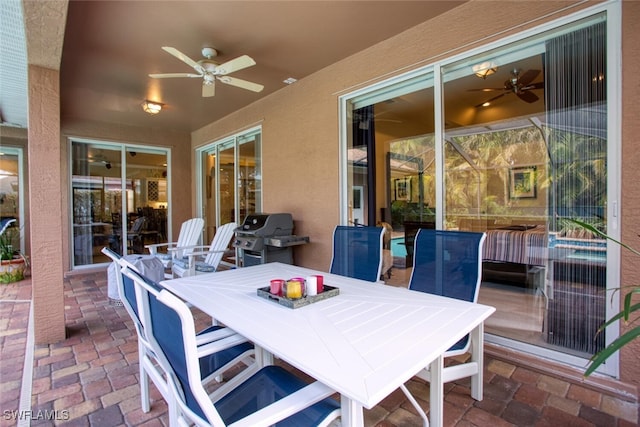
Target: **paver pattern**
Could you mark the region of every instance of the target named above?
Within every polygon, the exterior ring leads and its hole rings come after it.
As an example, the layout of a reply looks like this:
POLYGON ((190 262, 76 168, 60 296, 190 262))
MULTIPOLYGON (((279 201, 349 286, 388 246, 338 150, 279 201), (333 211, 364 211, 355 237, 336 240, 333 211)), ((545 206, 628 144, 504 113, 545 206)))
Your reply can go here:
MULTIPOLYGON (((107 294, 107 271, 74 276, 65 280, 65 312, 68 338, 64 342, 48 345, 36 345, 33 351, 33 369, 31 406, 28 412, 19 412, 31 295, 31 284, 29 279, 13 284, 0 286, 0 343, 2 350, 0 362, 0 427, 16 426, 18 416, 29 417, 31 426, 168 426, 167 406, 158 391, 151 385, 152 404, 150 413, 144 413, 140 406, 140 397, 136 331, 124 308, 110 303, 107 294)), ((477 402, 469 396, 469 379, 445 385, 444 421, 446 426, 468 427, 473 426, 555 426, 584 426, 629 427, 638 425, 638 402, 628 402, 519 366, 486 356, 485 369, 484 400, 477 402)), ((365 411, 365 425, 375 427, 403 427, 422 426, 421 420, 402 392, 397 390, 372 409, 365 411)), ((429 384, 414 378, 407 385, 424 409, 428 411, 429 384)), ((204 327, 210 319, 195 310, 196 323, 204 327)), ((287 366, 302 376, 301 372, 287 366)))

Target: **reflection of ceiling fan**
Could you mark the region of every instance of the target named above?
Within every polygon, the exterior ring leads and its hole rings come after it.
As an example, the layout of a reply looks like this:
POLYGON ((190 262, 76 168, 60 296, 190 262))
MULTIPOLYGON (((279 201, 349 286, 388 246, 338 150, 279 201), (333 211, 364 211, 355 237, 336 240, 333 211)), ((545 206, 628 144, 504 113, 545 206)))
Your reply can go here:
POLYGON ((217 63, 211 60, 217 55, 217 51, 212 48, 206 47, 202 49, 202 54, 206 58, 196 62, 178 50, 172 47, 162 47, 162 49, 192 67, 198 73, 180 73, 148 74, 153 78, 170 78, 183 77, 196 78, 203 77, 202 97, 211 97, 215 95, 215 80, 221 81, 222 83, 257 92, 263 91, 264 86, 259 84, 232 77, 228 75, 236 71, 255 65, 256 63, 252 58, 247 55, 243 55, 237 58, 221 64, 217 63))
POLYGON ((378 117, 390 112, 391 111, 383 111, 379 113, 375 114, 369 113, 365 111, 354 110, 352 122, 359 122, 359 129, 365 130, 369 130, 369 123, 372 119, 375 122, 381 122, 402 123, 402 120, 378 118, 378 117))
POLYGON ((480 104, 476 105, 476 108, 486 106, 490 103, 510 93, 514 93, 522 100, 528 103, 536 102, 539 98, 537 95, 529 91, 536 89, 544 89, 544 82, 532 83, 533 80, 540 74, 541 70, 529 70, 520 75, 521 70, 516 68, 511 71, 512 77, 504 82, 504 88, 495 88, 473 89, 471 91, 481 91, 485 92, 496 91, 501 91, 502 93, 480 104))

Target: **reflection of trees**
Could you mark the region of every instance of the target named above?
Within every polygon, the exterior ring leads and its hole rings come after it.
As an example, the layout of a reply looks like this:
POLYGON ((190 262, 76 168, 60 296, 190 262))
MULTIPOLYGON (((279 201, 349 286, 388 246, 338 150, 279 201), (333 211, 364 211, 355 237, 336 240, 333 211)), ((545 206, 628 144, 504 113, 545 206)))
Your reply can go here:
POLYGON ((483 214, 509 216, 523 214, 522 209, 514 209, 513 202, 506 197, 510 168, 519 166, 546 163, 547 157, 543 138, 538 128, 531 126, 521 128, 449 137, 445 148, 445 179, 447 215, 483 214))
POLYGON ((592 223, 595 221, 599 222, 605 219, 605 214, 607 182, 607 165, 606 161, 607 149, 606 140, 595 136, 582 135, 572 132, 557 130, 549 130, 550 152, 551 162, 548 183, 551 190, 550 201, 555 217, 579 218, 592 223))
MULTIPOLYGON (((530 215, 533 207, 536 216, 542 212, 554 212, 553 216, 603 220, 606 203, 606 140, 595 136, 582 135, 572 132, 546 129, 547 144, 539 127, 532 126, 464 135, 447 135, 445 147, 445 162, 444 175, 446 210, 447 217, 462 215, 481 215, 504 216, 530 215), (513 167, 538 165, 537 184, 539 189, 545 189, 535 207, 523 205, 522 201, 510 199, 508 195, 509 172, 513 167), (548 192, 548 200, 543 197, 548 192)), ((393 173, 412 177, 413 200, 419 203, 413 209, 425 206, 429 195, 435 195, 434 139, 428 135, 392 142, 390 148, 396 161, 393 173)))

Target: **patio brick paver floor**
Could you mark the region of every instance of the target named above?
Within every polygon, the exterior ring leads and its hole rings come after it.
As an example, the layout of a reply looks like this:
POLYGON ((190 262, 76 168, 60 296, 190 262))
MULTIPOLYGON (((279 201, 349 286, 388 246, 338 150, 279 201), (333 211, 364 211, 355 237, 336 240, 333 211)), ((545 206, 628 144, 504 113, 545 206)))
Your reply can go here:
MULTIPOLYGON (((134 326, 124 308, 108 304, 106 272, 72 276, 65 280, 65 312, 68 338, 62 342, 50 345, 34 345, 31 390, 31 405, 26 412, 20 412, 20 395, 23 385, 28 323, 32 285, 28 279, 15 284, 0 285, 0 341, 2 352, 0 363, 0 427, 17 425, 112 426, 164 426, 168 424, 167 407, 156 388, 151 386, 152 410, 144 414, 140 407, 137 342, 134 326), (23 421, 19 424, 14 414, 22 414, 23 421)), ((469 379, 445 385, 444 421, 446 426, 591 426, 624 427, 638 425, 638 402, 627 402, 497 359, 485 357, 484 400, 478 403, 469 396, 469 379)), ((374 408, 365 412, 365 425, 379 427, 408 427, 421 425, 419 417, 400 391, 396 391, 374 408)), ((428 410, 428 384, 416 379, 406 384, 424 408, 428 410)), ((199 324, 204 325, 208 319, 195 313, 199 324)))

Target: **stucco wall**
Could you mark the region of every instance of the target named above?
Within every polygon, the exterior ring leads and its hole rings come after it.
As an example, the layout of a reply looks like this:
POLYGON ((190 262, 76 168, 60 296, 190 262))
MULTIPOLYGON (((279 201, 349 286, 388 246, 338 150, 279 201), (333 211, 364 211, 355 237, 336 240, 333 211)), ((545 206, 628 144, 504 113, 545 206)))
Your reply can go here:
MULTIPOLYGON (((296 263, 312 268, 327 269, 331 258, 331 239, 333 227, 339 222, 339 163, 338 96, 385 78, 423 66, 583 9, 599 2, 580 4, 576 2, 526 2, 526 14, 523 2, 476 2, 472 1, 329 67, 192 134, 192 148, 197 147, 259 123, 263 129, 263 206, 265 212, 292 212, 298 234, 311 236, 311 244, 295 248, 296 263)), ((624 1, 623 6, 623 131, 623 183, 622 224, 623 238, 630 242, 638 242, 636 220, 640 210, 640 191, 635 174, 640 157, 635 141, 640 132, 636 103, 640 96, 640 86, 635 75, 640 63, 640 2, 624 1)), ((621 378, 636 385, 640 383, 640 364, 638 360, 640 341, 636 341, 622 353, 621 378)), ((640 274, 640 262, 625 254, 623 258, 622 283, 632 283, 640 274)))

